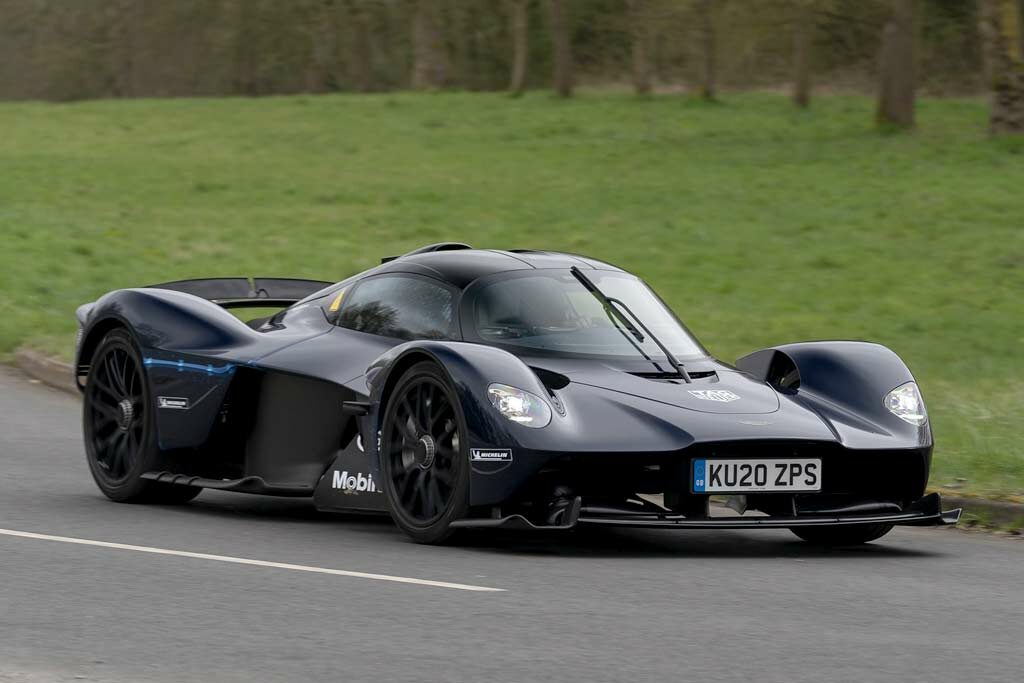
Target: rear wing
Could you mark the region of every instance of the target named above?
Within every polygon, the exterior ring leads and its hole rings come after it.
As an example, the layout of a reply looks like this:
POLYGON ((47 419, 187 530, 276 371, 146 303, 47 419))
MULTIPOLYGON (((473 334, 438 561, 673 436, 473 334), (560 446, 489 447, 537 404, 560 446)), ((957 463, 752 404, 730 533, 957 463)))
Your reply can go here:
POLYGON ((226 308, 264 307, 289 306, 335 283, 330 282, 287 278, 240 278, 216 278, 184 280, 151 285, 145 288, 172 290, 197 296, 226 308))

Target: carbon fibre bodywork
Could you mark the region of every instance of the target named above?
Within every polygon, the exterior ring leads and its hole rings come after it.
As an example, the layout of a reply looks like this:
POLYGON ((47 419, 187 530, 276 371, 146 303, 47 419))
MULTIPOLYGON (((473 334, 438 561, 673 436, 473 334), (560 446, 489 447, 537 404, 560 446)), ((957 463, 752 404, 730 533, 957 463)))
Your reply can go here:
MULTIPOLYGON (((564 254, 462 250, 449 245, 393 260, 341 282, 214 280, 115 291, 79 309, 80 333, 76 364, 80 381, 89 374, 92 351, 109 329, 128 328, 139 347, 154 400, 159 447, 167 454, 168 469, 143 475, 156 481, 245 492, 312 497, 322 510, 385 511, 378 445, 383 409, 399 376, 412 365, 427 359, 441 368, 454 390, 467 426, 462 451, 509 453, 506 459, 471 461, 468 517, 456 525, 561 528, 579 523, 680 527, 731 525, 708 515, 707 498, 690 490, 692 462, 699 457, 770 457, 812 455, 823 462, 821 492, 814 495, 753 494, 747 504, 781 526, 878 518, 895 523, 946 523, 935 499, 923 503, 932 451, 931 426, 908 424, 885 408, 887 392, 914 379, 904 363, 889 348, 866 342, 810 342, 773 347, 747 355, 732 366, 707 355, 686 362, 693 386, 663 373, 654 373, 645 359, 598 360, 534 355, 467 341, 404 340, 341 328, 332 310, 335 294, 381 274, 402 273, 437 279, 461 293, 483 277, 511 270, 580 268, 618 270, 603 262, 564 254), (497 383, 516 387, 545 398, 553 408, 550 424, 538 430, 505 419, 488 400, 488 386, 497 383), (246 324, 226 309, 261 304, 287 306, 271 318, 246 324), (702 390, 731 392, 743 401, 703 401, 702 390), (547 513, 560 500, 559 516, 547 513)), ((746 517, 733 520, 732 527, 765 525, 746 517)))

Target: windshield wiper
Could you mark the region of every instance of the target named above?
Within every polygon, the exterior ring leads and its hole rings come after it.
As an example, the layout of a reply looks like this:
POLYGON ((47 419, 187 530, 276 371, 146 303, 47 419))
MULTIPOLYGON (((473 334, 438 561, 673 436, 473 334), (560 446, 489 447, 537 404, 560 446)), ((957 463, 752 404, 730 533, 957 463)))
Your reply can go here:
MULTIPOLYGON (((622 311, 628 314, 664 354, 669 363, 686 383, 691 383, 692 381, 682 364, 675 357, 667 347, 660 341, 634 312, 622 301, 616 298, 606 296, 589 277, 584 274, 578 267, 572 265, 570 272, 609 312, 614 317, 618 318, 641 344, 644 340, 644 336, 626 317, 622 311)), ((641 350, 642 354, 649 359, 641 350)))

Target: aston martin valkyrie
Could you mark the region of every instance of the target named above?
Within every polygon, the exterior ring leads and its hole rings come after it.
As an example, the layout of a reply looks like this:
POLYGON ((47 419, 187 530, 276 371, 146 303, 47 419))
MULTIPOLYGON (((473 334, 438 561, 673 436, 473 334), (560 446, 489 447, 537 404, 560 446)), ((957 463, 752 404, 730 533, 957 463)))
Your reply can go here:
POLYGON ((936 525, 956 522, 960 511, 942 512, 938 495, 926 493, 933 441, 926 408, 914 378, 900 357, 882 345, 856 341, 803 342, 765 348, 729 364, 714 358, 643 280, 603 261, 570 254, 523 250, 480 250, 455 242, 424 247, 336 283, 290 279, 234 278, 191 280, 114 291, 78 309, 77 382, 84 395, 83 426, 88 465, 101 492, 117 502, 185 503, 205 488, 266 495, 308 497, 322 510, 386 513, 416 542, 439 543, 461 529, 567 530, 579 527, 726 528, 787 528, 806 541, 825 544, 857 544, 877 539, 896 525, 936 525), (249 320, 243 308, 275 311, 249 320))

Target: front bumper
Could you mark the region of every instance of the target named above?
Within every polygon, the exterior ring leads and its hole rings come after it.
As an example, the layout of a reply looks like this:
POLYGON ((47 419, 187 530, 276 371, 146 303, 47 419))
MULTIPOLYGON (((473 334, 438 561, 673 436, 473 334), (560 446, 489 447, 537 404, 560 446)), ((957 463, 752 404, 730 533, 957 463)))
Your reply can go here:
POLYGON ((457 520, 452 526, 462 528, 544 529, 563 530, 581 526, 594 526, 673 529, 737 529, 876 524, 887 524, 909 526, 939 526, 957 524, 961 515, 961 508, 942 512, 940 495, 932 492, 900 511, 872 513, 838 511, 826 514, 804 514, 789 516, 712 516, 690 517, 671 512, 621 510, 604 507, 588 507, 578 498, 566 508, 561 518, 548 524, 538 524, 519 514, 498 518, 457 520))

